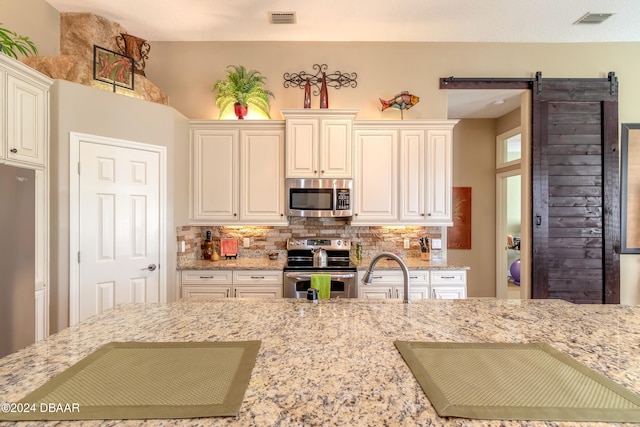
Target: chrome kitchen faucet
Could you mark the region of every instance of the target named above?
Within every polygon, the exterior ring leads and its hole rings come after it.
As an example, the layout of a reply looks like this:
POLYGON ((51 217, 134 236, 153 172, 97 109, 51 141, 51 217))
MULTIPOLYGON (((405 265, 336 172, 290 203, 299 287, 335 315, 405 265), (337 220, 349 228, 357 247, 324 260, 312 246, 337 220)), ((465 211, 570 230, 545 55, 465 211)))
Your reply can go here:
POLYGON ((378 261, 383 258, 389 258, 395 260, 400 266, 402 270, 404 278, 404 296, 403 303, 410 303, 410 277, 407 265, 400 257, 392 253, 388 252, 383 252, 373 258, 366 272, 361 281, 363 285, 372 286, 372 275, 375 266, 378 261))

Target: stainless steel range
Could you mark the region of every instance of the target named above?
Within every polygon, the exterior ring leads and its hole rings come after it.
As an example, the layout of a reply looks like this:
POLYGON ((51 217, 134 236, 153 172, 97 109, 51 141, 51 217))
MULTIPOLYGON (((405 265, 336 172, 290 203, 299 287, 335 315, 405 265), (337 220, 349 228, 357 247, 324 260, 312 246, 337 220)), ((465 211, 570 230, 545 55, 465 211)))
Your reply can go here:
POLYGON ((315 273, 325 273, 331 275, 331 298, 357 298, 357 268, 350 258, 351 241, 337 238, 323 238, 321 239, 287 239, 287 262, 284 268, 284 297, 293 298, 305 298, 311 283, 311 275, 315 273), (326 266, 314 267, 314 252, 323 248, 326 252, 326 266))

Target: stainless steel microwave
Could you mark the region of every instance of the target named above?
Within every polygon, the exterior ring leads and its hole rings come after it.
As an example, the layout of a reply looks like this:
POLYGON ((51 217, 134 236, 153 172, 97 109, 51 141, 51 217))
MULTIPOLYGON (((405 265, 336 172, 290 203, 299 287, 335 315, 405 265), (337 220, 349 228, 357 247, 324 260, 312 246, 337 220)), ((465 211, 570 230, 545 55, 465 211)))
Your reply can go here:
POLYGON ((353 181, 350 179, 302 179, 286 178, 287 216, 302 217, 348 217, 353 215, 353 181))

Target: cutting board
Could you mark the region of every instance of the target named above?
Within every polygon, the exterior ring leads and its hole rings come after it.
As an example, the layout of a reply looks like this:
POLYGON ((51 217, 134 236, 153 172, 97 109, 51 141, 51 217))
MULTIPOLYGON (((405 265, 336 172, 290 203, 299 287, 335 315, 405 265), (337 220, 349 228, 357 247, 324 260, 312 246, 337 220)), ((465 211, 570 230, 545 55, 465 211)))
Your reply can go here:
POLYGON ((238 255, 238 240, 231 238, 221 238, 220 240, 221 252, 221 256, 234 256, 238 255))

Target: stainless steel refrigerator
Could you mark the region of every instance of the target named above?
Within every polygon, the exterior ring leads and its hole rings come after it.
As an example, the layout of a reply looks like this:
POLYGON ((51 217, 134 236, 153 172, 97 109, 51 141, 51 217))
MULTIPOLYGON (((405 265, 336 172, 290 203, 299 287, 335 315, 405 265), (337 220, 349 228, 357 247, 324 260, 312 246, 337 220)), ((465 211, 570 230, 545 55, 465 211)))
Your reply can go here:
POLYGON ((10 354, 35 342, 35 196, 35 171, 4 165, 0 165, 0 357, 10 354))

